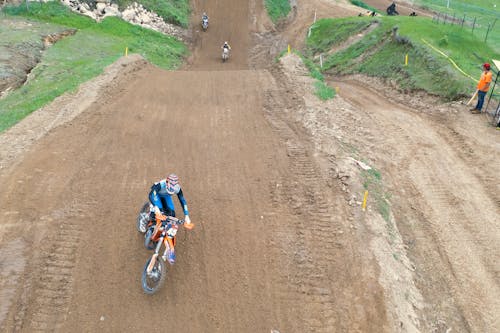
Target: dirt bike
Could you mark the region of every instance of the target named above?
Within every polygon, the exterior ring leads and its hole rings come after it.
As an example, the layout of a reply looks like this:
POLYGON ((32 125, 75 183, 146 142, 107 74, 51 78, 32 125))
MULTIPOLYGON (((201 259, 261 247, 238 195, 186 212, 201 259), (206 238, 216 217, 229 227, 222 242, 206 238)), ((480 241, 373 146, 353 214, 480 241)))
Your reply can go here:
POLYGON ((154 206, 150 203, 146 201, 142 207, 137 217, 137 229, 139 232, 144 234, 144 245, 146 249, 151 250, 155 248, 157 239, 155 239, 154 235, 155 229, 161 221, 157 219, 166 213, 162 211, 159 217, 154 213, 154 206), (145 229, 141 230, 141 224, 145 225, 145 229))
POLYGON ((223 48, 222 57, 222 61, 224 62, 228 60, 229 58, 229 49, 227 48, 223 48))
POLYGON ((203 31, 206 31, 208 28, 208 18, 203 18, 201 23, 203 31))
MULTIPOLYGON (((148 243, 146 247, 150 248, 150 244, 156 250, 151 257, 145 264, 141 279, 142 287, 145 293, 150 294, 155 294, 163 284, 165 280, 167 272, 167 258, 171 265, 175 262, 175 251, 176 235, 178 230, 178 226, 184 224, 184 220, 179 219, 161 214, 156 214, 156 224, 148 229, 147 235, 151 229, 151 234, 145 236, 148 243), (161 258, 159 255, 162 245, 165 245, 165 250, 161 258)), ((190 224, 184 226, 188 229, 192 229, 194 225, 190 224)))

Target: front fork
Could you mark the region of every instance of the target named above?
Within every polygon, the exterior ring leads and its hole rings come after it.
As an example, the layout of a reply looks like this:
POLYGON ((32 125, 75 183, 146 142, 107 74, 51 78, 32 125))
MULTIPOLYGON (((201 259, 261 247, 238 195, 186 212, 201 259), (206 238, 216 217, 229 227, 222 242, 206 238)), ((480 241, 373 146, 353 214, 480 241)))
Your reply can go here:
POLYGON ((174 253, 174 244, 173 240, 169 237, 160 237, 160 238, 157 244, 155 251, 147 268, 147 271, 148 275, 152 271, 158 257, 161 247, 161 246, 164 241, 166 249, 162 257, 166 258, 168 254, 169 249, 170 250, 174 253))
POLYGON ((152 271, 158 257, 161 246, 164 239, 163 235, 159 240, 156 247, 155 252, 152 256, 149 264, 147 268, 147 271, 148 275, 152 271))

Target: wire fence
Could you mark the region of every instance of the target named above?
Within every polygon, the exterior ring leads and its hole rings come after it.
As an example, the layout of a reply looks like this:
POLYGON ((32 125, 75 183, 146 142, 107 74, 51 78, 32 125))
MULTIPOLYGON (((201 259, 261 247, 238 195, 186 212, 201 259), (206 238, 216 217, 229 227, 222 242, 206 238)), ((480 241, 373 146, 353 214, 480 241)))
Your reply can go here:
POLYGON ((488 36, 491 36, 491 33, 494 29, 498 19, 496 18, 490 22, 484 22, 484 20, 481 20, 476 17, 468 17, 464 14, 458 17, 455 13, 452 15, 445 13, 436 13, 433 17, 433 22, 440 24, 450 24, 459 25, 463 28, 467 29, 471 29, 472 35, 476 29, 476 34, 479 33, 477 28, 481 28, 485 28, 485 33, 483 29, 480 30, 484 35, 484 42, 486 43, 488 39, 488 36))

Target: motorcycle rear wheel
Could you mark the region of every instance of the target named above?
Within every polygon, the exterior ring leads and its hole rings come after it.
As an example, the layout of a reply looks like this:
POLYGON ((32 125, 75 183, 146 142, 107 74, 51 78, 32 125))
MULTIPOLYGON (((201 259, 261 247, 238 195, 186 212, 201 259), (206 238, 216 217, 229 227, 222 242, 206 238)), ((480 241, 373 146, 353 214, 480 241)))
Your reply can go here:
POLYGON ((145 219, 149 222, 150 218, 150 212, 149 210, 150 206, 149 202, 146 202, 141 209, 137 217, 137 219, 136 226, 138 231, 141 232, 140 227, 141 222, 144 218, 145 219))
POLYGON ((150 274, 147 273, 147 269, 151 260, 151 258, 147 261, 143 271, 141 280, 143 289, 146 294, 153 294, 157 292, 163 284, 165 280, 167 272, 166 263, 159 257, 158 257, 154 266, 150 274))

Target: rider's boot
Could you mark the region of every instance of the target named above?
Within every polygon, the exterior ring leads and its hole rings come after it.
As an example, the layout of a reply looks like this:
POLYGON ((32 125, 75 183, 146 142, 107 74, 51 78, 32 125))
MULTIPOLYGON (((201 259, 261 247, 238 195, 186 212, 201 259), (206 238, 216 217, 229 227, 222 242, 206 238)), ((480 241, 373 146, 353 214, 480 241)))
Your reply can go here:
POLYGON ((162 257, 163 260, 166 261, 167 261, 167 259, 170 264, 174 264, 176 259, 176 256, 174 251, 172 250, 168 250, 162 257))

